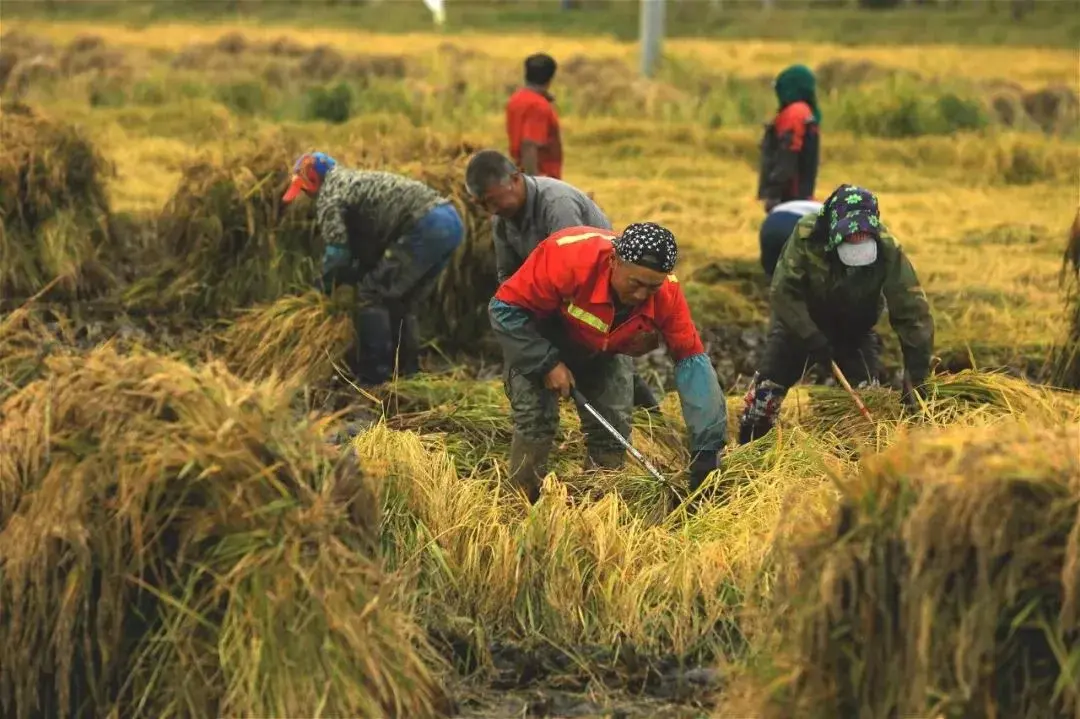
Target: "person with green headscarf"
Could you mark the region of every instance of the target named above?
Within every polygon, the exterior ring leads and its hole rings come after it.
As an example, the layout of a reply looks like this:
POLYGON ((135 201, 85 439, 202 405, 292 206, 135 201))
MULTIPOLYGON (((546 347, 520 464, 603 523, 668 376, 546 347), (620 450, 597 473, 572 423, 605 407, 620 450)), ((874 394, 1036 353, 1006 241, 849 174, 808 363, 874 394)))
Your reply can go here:
POLYGON ((807 66, 799 64, 784 69, 776 78, 774 86, 779 105, 778 113, 772 121, 766 125, 761 147, 761 160, 757 198, 763 201, 766 214, 777 205, 795 200, 813 200, 819 160, 821 113, 817 101, 815 76, 807 66))

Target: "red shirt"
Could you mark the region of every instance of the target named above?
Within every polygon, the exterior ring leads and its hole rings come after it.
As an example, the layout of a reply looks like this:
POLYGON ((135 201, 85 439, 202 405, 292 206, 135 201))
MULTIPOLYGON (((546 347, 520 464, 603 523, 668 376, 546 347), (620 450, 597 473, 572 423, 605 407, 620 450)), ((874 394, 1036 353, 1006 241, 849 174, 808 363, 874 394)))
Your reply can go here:
POLYGON ((501 285, 494 297, 500 301, 520 307, 540 318, 559 312, 568 337, 577 344, 595 352, 626 353, 621 351, 636 335, 659 331, 675 362, 705 351, 692 319, 689 308, 676 277, 670 274, 657 292, 634 309, 626 321, 612 329, 615 311, 610 284, 614 234, 606 230, 578 225, 556 232, 539 244, 513 276, 501 285))
POLYGON ((538 90, 527 87, 522 87, 513 93, 506 106, 506 125, 511 157, 521 167, 521 146, 523 141, 529 141, 538 145, 538 175, 560 179, 562 172, 562 150, 559 123, 552 103, 548 96, 538 90))

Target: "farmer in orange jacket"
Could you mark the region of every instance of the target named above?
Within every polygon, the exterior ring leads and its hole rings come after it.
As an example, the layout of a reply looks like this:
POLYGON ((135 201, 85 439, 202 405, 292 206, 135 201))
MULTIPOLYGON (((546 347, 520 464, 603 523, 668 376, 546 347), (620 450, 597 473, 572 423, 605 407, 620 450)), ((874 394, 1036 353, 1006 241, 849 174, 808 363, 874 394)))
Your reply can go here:
MULTIPOLYGON (((576 387, 623 436, 629 439, 633 392, 630 364, 617 359, 619 355, 636 356, 654 350, 662 338, 675 362, 675 381, 689 435, 692 457, 690 487, 694 492, 719 464, 719 454, 727 442, 726 403, 714 369, 707 356, 676 277, 671 274, 677 258, 676 240, 670 231, 652 222, 628 225, 620 237, 605 229, 581 226, 564 229, 543 240, 513 275, 503 283, 489 304, 490 321, 503 349, 507 369, 506 389, 511 405, 514 433, 511 448, 511 479, 535 503, 559 421, 558 400, 576 387)), ((579 405, 578 410, 591 464, 614 469, 625 461, 624 448, 579 405)))

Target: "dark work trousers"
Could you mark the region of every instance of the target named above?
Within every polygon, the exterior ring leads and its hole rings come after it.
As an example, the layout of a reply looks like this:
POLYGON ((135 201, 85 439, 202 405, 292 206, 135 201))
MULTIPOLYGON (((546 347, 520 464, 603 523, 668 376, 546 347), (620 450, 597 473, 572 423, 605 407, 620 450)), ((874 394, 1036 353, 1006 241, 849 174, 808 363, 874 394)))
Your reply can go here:
MULTIPOLYGON (((763 357, 753 383, 744 399, 744 408, 740 419, 739 443, 743 444, 767 433, 774 425, 787 391, 799 381, 807 368, 808 354, 802 344, 783 327, 774 321, 769 332, 763 357)), ((830 338, 834 359, 852 386, 856 388, 869 384, 876 380, 881 370, 881 340, 876 331, 872 329, 865 332, 830 338)))
POLYGON ((396 366, 399 375, 406 376, 418 371, 419 342, 416 332, 415 306, 428 297, 453 254, 464 238, 464 225, 453 204, 445 203, 434 208, 420 219, 403 235, 389 246, 376 266, 361 279, 357 288, 357 308, 354 319, 358 342, 350 364, 360 383, 367 385, 379 384, 393 378, 396 366))

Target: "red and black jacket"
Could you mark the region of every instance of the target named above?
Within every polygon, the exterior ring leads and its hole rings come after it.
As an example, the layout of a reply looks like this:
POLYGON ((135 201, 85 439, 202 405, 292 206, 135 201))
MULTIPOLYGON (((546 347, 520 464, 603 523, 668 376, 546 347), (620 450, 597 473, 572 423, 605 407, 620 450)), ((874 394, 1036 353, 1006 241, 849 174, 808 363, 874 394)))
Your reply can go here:
POLYGON ((807 103, 799 101, 785 106, 777 115, 773 122, 766 125, 761 145, 761 159, 758 190, 758 199, 772 200, 777 203, 813 198, 820 157, 820 132, 812 109, 807 103))

